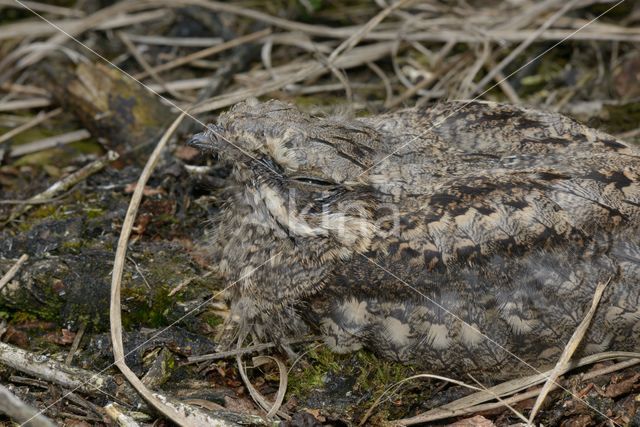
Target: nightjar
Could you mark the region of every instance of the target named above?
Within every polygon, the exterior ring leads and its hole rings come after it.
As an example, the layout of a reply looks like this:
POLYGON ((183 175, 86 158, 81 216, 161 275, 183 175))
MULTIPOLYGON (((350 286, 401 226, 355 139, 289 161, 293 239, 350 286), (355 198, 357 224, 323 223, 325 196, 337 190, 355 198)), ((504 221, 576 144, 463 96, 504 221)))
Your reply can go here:
POLYGON ((384 357, 440 373, 473 372, 504 378, 553 365, 590 306, 598 283, 609 283, 576 356, 609 350, 640 351, 640 150, 559 114, 485 102, 453 102, 357 119, 312 116, 285 102, 244 102, 219 116, 218 122, 190 142, 232 165, 223 208, 207 241, 211 256, 226 280, 235 336, 279 341, 315 330, 335 352, 349 352, 365 347, 384 357))

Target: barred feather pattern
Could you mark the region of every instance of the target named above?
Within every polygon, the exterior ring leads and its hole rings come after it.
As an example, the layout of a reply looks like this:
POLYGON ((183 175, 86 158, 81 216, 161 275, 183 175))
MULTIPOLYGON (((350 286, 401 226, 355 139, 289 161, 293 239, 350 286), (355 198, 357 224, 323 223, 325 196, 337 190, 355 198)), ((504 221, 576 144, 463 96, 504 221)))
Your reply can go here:
POLYGON ((473 372, 492 377, 507 377, 552 365, 588 309, 597 283, 610 282, 578 354, 583 355, 606 350, 640 351, 640 152, 629 144, 558 114, 493 103, 449 103, 357 119, 311 116, 286 103, 271 101, 263 103, 242 103, 220 116, 217 125, 194 139, 234 166, 224 209, 207 238, 213 262, 219 262, 225 279, 240 282, 229 290, 233 328, 261 340, 280 339, 314 330, 323 334, 329 346, 340 353, 367 348, 384 357, 440 373, 473 372))

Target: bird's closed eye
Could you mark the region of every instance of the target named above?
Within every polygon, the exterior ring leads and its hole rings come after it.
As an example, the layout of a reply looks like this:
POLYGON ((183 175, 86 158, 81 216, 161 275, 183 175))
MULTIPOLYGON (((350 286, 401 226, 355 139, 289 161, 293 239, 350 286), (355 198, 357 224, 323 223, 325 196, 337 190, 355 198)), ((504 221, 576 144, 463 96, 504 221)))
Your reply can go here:
POLYGON ((337 185, 333 182, 317 178, 304 176, 297 176, 290 179, 292 179, 298 182, 299 182, 316 186, 320 186, 325 187, 329 186, 333 186, 337 185))

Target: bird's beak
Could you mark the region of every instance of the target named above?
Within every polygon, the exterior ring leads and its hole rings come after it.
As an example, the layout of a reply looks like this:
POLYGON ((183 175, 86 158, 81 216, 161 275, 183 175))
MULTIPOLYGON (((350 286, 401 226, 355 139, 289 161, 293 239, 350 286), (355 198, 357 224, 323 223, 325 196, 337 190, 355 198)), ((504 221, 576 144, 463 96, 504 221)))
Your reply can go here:
POLYGON ((206 132, 202 132, 194 135, 188 142, 188 145, 199 149, 205 151, 211 151, 213 148, 213 144, 206 132))

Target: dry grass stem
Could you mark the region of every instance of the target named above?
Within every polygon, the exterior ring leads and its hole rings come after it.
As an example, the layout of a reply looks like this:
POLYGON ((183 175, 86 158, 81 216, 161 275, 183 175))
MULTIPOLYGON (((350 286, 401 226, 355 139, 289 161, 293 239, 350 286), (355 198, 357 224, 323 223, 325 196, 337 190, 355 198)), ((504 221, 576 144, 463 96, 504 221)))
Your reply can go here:
MULTIPOLYGON (((541 387, 523 393, 519 393, 531 387, 544 382, 549 377, 551 370, 543 373, 515 379, 502 383, 490 388, 446 404, 410 418, 398 420, 401 425, 412 425, 426 423, 449 418, 491 410, 504 407, 504 403, 512 404, 537 397, 543 388, 541 387), (492 400, 499 395, 504 402, 484 403, 492 400)), ((582 380, 587 380, 624 369, 628 367, 640 364, 640 353, 622 352, 604 352, 572 361, 570 365, 563 368, 565 373, 573 369, 597 363, 606 360, 632 358, 633 360, 626 361, 588 373, 582 376, 582 380)), ((556 382, 552 386, 551 391, 559 388, 556 382)))
POLYGON ((12 112, 18 110, 36 108, 40 108, 47 107, 51 105, 51 101, 47 98, 30 98, 26 99, 22 99, 13 101, 4 102, 0 104, 0 112, 12 112))
POLYGON ((104 168, 109 164, 119 158, 118 152, 110 151, 104 155, 69 175, 56 182, 42 192, 28 199, 25 204, 14 210, 9 217, 4 223, 5 224, 19 217, 31 209, 33 205, 45 200, 53 198, 68 190, 78 183, 84 180, 88 177, 104 168))
MULTIPOLYGON (((496 400, 505 407, 506 407, 514 414, 523 421, 527 425, 531 424, 526 417, 507 402, 500 398, 500 396, 493 394, 495 400, 496 400)), ((492 394, 490 390, 483 385, 474 377, 470 374, 467 375, 480 387, 488 393, 492 394)))
MULTIPOLYGON (((477 391, 483 390, 483 389, 463 382, 459 380, 454 379, 438 375, 426 374, 419 374, 408 377, 397 382, 390 386, 382 393, 378 397, 364 415, 360 421, 359 425, 363 426, 373 413, 374 409, 378 407, 384 397, 393 393, 402 385, 416 379, 432 379, 440 381, 443 381, 477 391)), ((399 425, 403 425, 402 420, 398 420, 399 425)))
POLYGON ((122 325, 120 295, 122 275, 124 267, 128 242, 139 206, 142 199, 145 186, 155 167, 165 146, 186 115, 183 113, 172 123, 159 141, 149 158, 136 184, 123 224, 116 251, 112 274, 110 316, 110 322, 111 340, 113 348, 114 362, 129 382, 149 404, 165 416, 180 425, 187 426, 195 426, 193 420, 183 413, 176 410, 173 406, 169 406, 155 395, 151 393, 130 368, 126 365, 124 349, 122 338, 122 325))
MULTIPOLYGON (((289 415, 279 410, 286 391, 287 377, 287 370, 283 363, 277 359, 273 359, 278 365, 280 376, 280 385, 276 399, 276 401, 271 405, 266 399, 252 384, 247 374, 241 355, 237 353, 236 358, 236 364, 243 382, 254 402, 267 413, 267 417, 271 418, 276 414, 285 419, 290 419, 289 415), (284 392, 282 386, 284 383, 284 392)), ((237 350, 241 350, 244 339, 241 335, 237 342, 237 350)), ((263 363, 271 358, 262 357, 253 358, 263 363)))
POLYGON ((10 156, 14 157, 18 157, 67 144, 83 140, 91 137, 91 134, 86 129, 81 129, 42 139, 23 144, 21 144, 11 148, 10 152, 10 156))
POLYGON ((157 45, 181 47, 208 47, 220 44, 224 41, 222 38, 210 37, 171 37, 152 35, 143 35, 128 33, 123 33, 128 39, 134 42, 150 45, 157 45))
POLYGON ((40 414, 40 412, 20 400, 5 387, 0 384, 0 413, 8 415, 13 420, 16 422, 27 424, 31 427, 53 427, 56 425, 52 421, 40 414))
MULTIPOLYGON (((472 96, 483 90, 487 83, 490 81, 509 64, 515 59, 529 46, 537 39, 541 37, 549 28, 552 24, 573 8, 581 0, 571 0, 565 3, 561 8, 541 25, 536 31, 532 33, 519 45, 514 49, 489 72, 474 88, 469 95, 472 96)), ((554 0, 552 4, 560 4, 564 2, 564 0, 554 0)))
POLYGON ((0 278, 0 291, 13 279, 21 267, 29 258, 27 254, 22 254, 12 267, 0 278))
POLYGON ((231 40, 194 53, 174 60, 156 67, 151 70, 134 75, 134 78, 138 80, 142 79, 148 76, 153 72, 157 73, 169 70, 189 63, 195 60, 205 58, 228 50, 246 43, 256 41, 269 35, 271 31, 270 29, 265 29, 247 35, 235 38, 231 40))
POLYGON ((2 135, 0 135, 0 144, 7 141, 23 132, 36 126, 43 122, 60 114, 63 111, 60 107, 45 113, 41 111, 37 116, 25 123, 21 125, 16 127, 2 135))
MULTIPOLYGON (((66 17, 83 17, 85 12, 72 8, 64 7, 38 2, 26 0, 21 0, 22 3, 28 7, 38 12, 42 12, 66 17)), ((21 8, 19 4, 17 4, 15 0, 0 0, 0 6, 17 8, 21 8)))
POLYGON ((609 278, 606 283, 599 283, 594 293, 592 304, 585 316, 574 332, 572 336, 565 346, 559 359, 555 366, 550 372, 549 376, 542 389, 530 413, 529 422, 532 423, 546 397, 561 374, 564 373, 569 362, 586 333, 597 308, 603 293, 612 278, 609 278))

